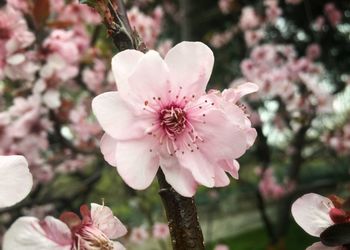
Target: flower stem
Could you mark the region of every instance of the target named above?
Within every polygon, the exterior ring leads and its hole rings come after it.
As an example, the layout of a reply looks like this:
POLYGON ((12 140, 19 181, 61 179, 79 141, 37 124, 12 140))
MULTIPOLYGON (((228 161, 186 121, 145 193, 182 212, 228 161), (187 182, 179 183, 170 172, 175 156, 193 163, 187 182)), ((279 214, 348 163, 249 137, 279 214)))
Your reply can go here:
MULTIPOLYGON (((181 196, 166 182, 163 172, 159 169, 157 176, 160 188, 159 195, 160 193, 167 217, 171 238, 172 245, 174 250, 201 250, 205 249, 202 231, 198 220, 197 211, 194 199, 181 196)), ((107 29, 109 35, 112 39, 116 47, 121 51, 127 49, 135 49, 144 52, 148 51, 146 47, 139 36, 136 31, 131 28, 127 17, 124 5, 122 0, 79 0, 84 3, 85 3, 94 8, 99 12, 107 29)))
POLYGON ((204 241, 202 231, 198 220, 197 211, 194 199, 181 196, 166 182, 163 172, 159 169, 157 176, 160 188, 159 193, 162 199, 168 221, 169 228, 171 237, 171 242, 174 250, 200 250, 204 249, 204 241))

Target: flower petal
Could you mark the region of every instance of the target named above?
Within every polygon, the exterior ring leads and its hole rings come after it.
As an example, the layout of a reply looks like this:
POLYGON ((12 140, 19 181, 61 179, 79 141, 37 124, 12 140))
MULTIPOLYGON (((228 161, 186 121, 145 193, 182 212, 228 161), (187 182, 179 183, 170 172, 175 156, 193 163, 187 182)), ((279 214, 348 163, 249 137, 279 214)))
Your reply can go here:
POLYGON ((342 246, 338 246, 334 247, 325 246, 325 245, 321 243, 323 242, 317 242, 307 248, 306 250, 341 250, 343 249, 342 246))
POLYGON ((165 61, 169 68, 172 81, 172 83, 183 87, 184 95, 188 95, 190 96, 194 94, 199 95, 204 93, 208 82, 211 75, 214 63, 214 57, 213 53, 209 47, 204 44, 200 42, 181 42, 169 50, 165 58, 165 61))
POLYGON ((144 55, 142 52, 135 50, 125 50, 121 52, 120 52, 113 57, 111 62, 113 75, 116 80, 118 89, 121 89, 128 88, 127 82, 126 82, 129 76, 131 75, 135 68, 138 62, 143 56, 144 55))
POLYGON ((222 92, 222 97, 223 95, 224 99, 232 103, 236 103, 240 98, 248 94, 250 94, 258 91, 259 89, 258 85, 255 84, 250 82, 249 82, 238 85, 237 87, 226 89, 222 92))
POLYGON ((222 187, 227 186, 230 182, 230 180, 225 172, 226 171, 224 171, 220 168, 216 168, 215 171, 215 187, 222 187))
POLYGON ((162 158, 161 158, 160 162, 161 168, 165 176, 167 182, 181 195, 185 197, 191 197, 195 194, 197 186, 197 184, 195 180, 190 171, 180 166, 180 165, 176 157, 170 156, 162 158))
POLYGON ((104 158, 110 165, 115 166, 117 165, 116 158, 117 141, 106 133, 102 136, 100 143, 100 146, 102 154, 103 154, 104 158))
POLYGON ((43 223, 45 223, 49 229, 44 230, 41 225, 42 224, 37 218, 31 217, 21 217, 15 221, 4 235, 3 244, 3 250, 38 250, 36 249, 45 250, 70 250, 72 242, 71 241, 71 233, 68 227, 62 222, 52 217, 46 217, 43 223))
POLYGON ((167 66, 164 61, 156 51, 150 50, 140 59, 133 72, 129 77, 127 83, 129 87, 127 90, 121 89, 120 92, 121 97, 127 102, 137 107, 142 107, 146 101, 150 102, 155 99, 156 100, 161 99, 165 100, 170 89, 169 74, 169 70, 167 66))
POLYGON ((126 228, 118 218, 113 215, 113 213, 109 207, 100 205, 95 203, 91 203, 91 216, 93 224, 99 229, 110 239, 115 239, 120 237, 126 234, 127 233, 127 229, 126 228))
POLYGON ((32 188, 33 182, 32 176, 29 170, 27 161, 23 156, 15 155, 13 156, 0 156, 0 207, 6 207, 11 206, 25 198, 28 194, 32 188))
POLYGON ((195 150, 191 153, 188 149, 187 151, 183 151, 183 155, 179 150, 176 154, 180 164, 185 168, 189 170, 194 178, 198 183, 208 187, 213 187, 215 183, 214 179, 215 177, 215 168, 214 164, 207 159, 199 150, 195 150))
POLYGON ((142 190, 148 187, 152 182, 155 176, 159 166, 158 146, 158 142, 147 136, 147 137, 137 140, 119 141, 117 145, 117 154, 116 158, 117 162, 117 168, 118 172, 125 182, 131 187, 138 190, 142 190))
POLYGON ((145 129, 148 124, 145 119, 139 119, 133 115, 133 111, 120 97, 119 92, 106 92, 95 97, 92 102, 92 108, 95 115, 98 121, 105 132, 109 134, 113 138, 122 140, 126 139, 141 138, 145 133, 145 129))
POLYGON ((239 179, 239 175, 238 173, 240 166, 238 162, 239 161, 233 160, 220 160, 218 164, 220 165, 222 169, 230 174, 233 178, 238 179, 239 179))
POLYGON ((292 214, 294 218, 298 225, 304 229, 307 233, 313 236, 319 237, 320 235, 325 229, 334 224, 331 219, 329 215, 330 211, 334 206, 331 200, 327 198, 314 193, 306 194, 295 201, 292 206, 292 214))
POLYGON ((243 129, 236 125, 232 123, 228 117, 220 110, 216 109, 212 109, 205 113, 205 117, 198 117, 192 124, 196 131, 203 140, 203 142, 198 144, 201 151, 211 159, 217 161, 223 159, 230 159, 237 158, 244 154, 247 148, 247 140, 246 135, 243 129))

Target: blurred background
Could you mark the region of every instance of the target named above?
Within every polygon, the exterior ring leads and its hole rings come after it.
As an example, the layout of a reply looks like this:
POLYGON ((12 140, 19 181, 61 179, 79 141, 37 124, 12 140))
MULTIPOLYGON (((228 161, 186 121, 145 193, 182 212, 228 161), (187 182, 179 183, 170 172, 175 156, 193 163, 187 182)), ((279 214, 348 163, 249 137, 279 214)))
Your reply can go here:
MULTIPOLYGON (((304 249, 316 240, 309 236, 296 225, 291 217, 290 204, 303 193, 314 192, 349 196, 350 171, 350 2, 346 0, 331 1, 315 0, 218 0, 191 1, 187 0, 127 0, 126 4, 131 25, 142 37, 148 48, 158 50, 163 56, 174 45, 183 40, 203 41, 214 51, 216 61, 209 87, 222 90, 249 81, 259 84, 260 90, 240 104, 250 118, 259 134, 255 144, 239 161, 241 166, 239 181, 232 179, 229 187, 214 189, 200 188, 195 197, 206 243, 208 249, 257 250, 269 249, 288 250, 304 249)), ((27 157, 36 184, 28 198, 13 207, 0 210, 0 237, 18 216, 29 215, 42 218, 48 215, 59 216, 64 210, 77 211, 81 204, 104 201, 128 228, 129 233, 122 241, 128 249, 171 249, 156 181, 145 191, 134 191, 124 184, 115 169, 104 161, 99 149, 99 140, 103 133, 91 112, 91 99, 100 93, 116 88, 110 69, 110 59, 117 51, 108 36, 98 14, 76 0, 10 0, 0 2, 0 155, 20 154, 27 157)))

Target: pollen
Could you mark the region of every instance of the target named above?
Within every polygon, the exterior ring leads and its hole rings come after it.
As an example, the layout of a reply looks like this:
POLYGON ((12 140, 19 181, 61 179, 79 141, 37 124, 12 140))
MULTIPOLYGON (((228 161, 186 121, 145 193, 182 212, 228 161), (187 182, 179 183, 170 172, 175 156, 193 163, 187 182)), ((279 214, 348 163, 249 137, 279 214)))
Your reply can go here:
POLYGON ((185 130, 186 126, 186 112, 180 107, 178 107, 174 105, 171 105, 161 110, 159 118, 161 127, 163 127, 163 128, 165 132, 171 139, 175 140, 176 135, 180 134, 185 130))

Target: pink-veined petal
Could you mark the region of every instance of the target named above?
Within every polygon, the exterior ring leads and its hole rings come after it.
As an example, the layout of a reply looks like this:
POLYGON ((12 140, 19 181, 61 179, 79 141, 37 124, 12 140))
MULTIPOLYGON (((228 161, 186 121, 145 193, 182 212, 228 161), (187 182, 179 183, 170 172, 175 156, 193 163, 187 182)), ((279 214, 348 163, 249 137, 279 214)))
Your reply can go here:
POLYGON ((292 214, 295 220, 300 227, 309 234, 313 236, 319 237, 320 235, 325 229, 334 224, 330 217, 329 212, 334 206, 331 200, 323 196, 314 193, 310 193, 304 195, 295 201, 292 206, 292 214))
POLYGON ((220 168, 216 168, 215 171, 215 187, 222 187, 227 186, 230 182, 230 180, 225 172, 225 171, 220 168))
POLYGON ((102 136, 100 143, 100 148, 105 160, 111 165, 114 166, 118 165, 117 164, 116 157, 117 141, 106 133, 102 136))
POLYGON ((6 207, 11 206, 25 198, 28 194, 32 188, 33 182, 32 176, 29 170, 27 160, 22 156, 14 155, 12 156, 0 156, 0 207, 6 207))
POLYGON ((71 233, 68 227, 62 222, 52 217, 46 217, 44 221, 40 222, 37 218, 31 217, 21 217, 15 221, 4 235, 3 244, 3 250, 70 250, 72 243, 71 237, 71 233), (45 223, 46 227, 42 227, 41 223, 45 223))
POLYGON ((172 84, 183 87, 183 95, 192 96, 193 94, 200 95, 204 93, 208 82, 211 75, 214 63, 214 57, 213 53, 209 47, 204 44, 200 42, 181 42, 169 50, 165 58, 165 61, 169 68, 171 77, 172 84))
POLYGON ((252 128, 247 128, 246 131, 247 146, 250 147, 253 145, 255 141, 257 136, 257 132, 256 129, 252 128))
POLYGON ((215 165, 206 158, 199 150, 195 150, 192 152, 188 150, 186 151, 181 151, 183 152, 178 151, 176 154, 178 159, 181 166, 189 170, 194 178, 198 183, 208 187, 213 187, 215 183, 214 179, 215 177, 215 165), (181 153, 184 152, 183 154, 181 153))
POLYGON ((97 119, 104 131, 114 138, 119 140, 138 138, 142 137, 145 133, 145 128, 149 126, 145 119, 140 119, 134 116, 133 111, 121 98, 119 92, 106 92, 95 97, 92 102, 92 108, 95 115, 97 119))
POLYGON ((124 141, 119 141, 117 145, 117 154, 116 158, 117 162, 117 168, 118 172, 125 182, 131 187, 138 190, 142 190, 148 187, 152 182, 154 178, 159 167, 159 158, 158 153, 159 142, 155 141, 152 137, 148 136, 141 139, 124 141))
POLYGON ((213 109, 205 113, 205 117, 199 117, 196 121, 192 122, 193 127, 195 128, 195 132, 203 139, 203 142, 199 142, 198 145, 200 149, 204 154, 210 156, 207 158, 213 159, 217 161, 221 159, 228 159, 237 158, 244 154, 247 148, 247 140, 246 136, 245 131, 238 126, 232 123, 228 117, 221 110, 213 109))
POLYGON ((109 207, 100 205, 95 203, 91 203, 91 216, 93 224, 99 229, 110 239, 115 239, 120 237, 126 234, 127 233, 127 229, 126 228, 118 218, 113 215, 113 213, 109 207))
POLYGON ((180 166, 180 165, 176 157, 170 156, 166 156, 168 157, 161 157, 160 163, 161 167, 162 170, 165 176, 167 182, 181 195, 185 197, 191 197, 195 194, 197 186, 198 185, 195 180, 190 171, 180 166))
POLYGON ((114 78, 116 81, 118 89, 123 91, 124 89, 128 89, 127 78, 131 75, 135 68, 138 62, 143 56, 144 55, 142 52, 135 50, 124 50, 115 55, 112 59, 112 70, 114 78))
POLYGON ((140 111, 142 111, 142 107, 145 102, 152 102, 155 100, 164 100, 167 96, 170 89, 169 75, 169 71, 167 66, 164 61, 156 51, 151 50, 146 53, 139 61, 132 74, 129 76, 127 84, 128 84, 129 88, 127 92, 121 91, 120 94, 123 99, 127 102, 136 107, 140 107, 140 111))
POLYGON ((226 100, 232 103, 236 103, 240 98, 248 94, 250 94, 258 91, 259 89, 258 85, 255 84, 250 82, 249 82, 238 85, 237 87, 226 89, 222 92, 222 95, 225 99, 226 100))
POLYGON ((322 242, 317 242, 307 248, 306 250, 341 250, 343 249, 342 246, 338 246, 334 247, 325 246, 322 242))
POLYGON ((233 178, 238 179, 239 179, 239 175, 238 173, 240 166, 238 162, 239 161, 233 160, 222 160, 218 162, 218 163, 222 169, 230 174, 233 178))

